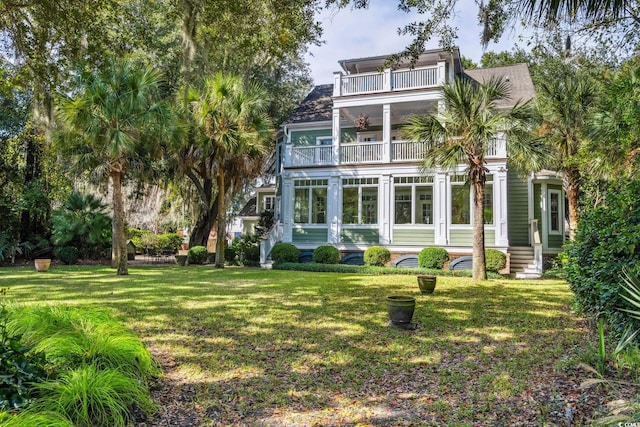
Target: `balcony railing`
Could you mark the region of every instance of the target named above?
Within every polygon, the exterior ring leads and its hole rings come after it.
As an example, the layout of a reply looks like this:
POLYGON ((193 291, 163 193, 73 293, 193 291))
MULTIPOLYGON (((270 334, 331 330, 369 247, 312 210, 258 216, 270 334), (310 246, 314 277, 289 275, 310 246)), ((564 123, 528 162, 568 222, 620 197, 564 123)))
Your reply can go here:
POLYGON ((438 64, 439 65, 419 68, 395 70, 387 69, 382 72, 376 72, 356 74, 343 74, 339 72, 334 74, 334 96, 356 95, 380 92, 388 92, 418 89, 434 88, 442 86, 446 83, 446 68, 443 62, 438 64))
MULTIPOLYGON (((344 164, 399 162, 419 162, 424 159, 426 152, 426 147, 424 143, 403 140, 399 141, 391 141, 391 146, 385 142, 345 143, 339 146, 339 150, 335 151, 333 146, 326 145, 308 146, 296 146, 288 145, 285 151, 285 167, 320 166, 344 164)), ((506 154, 505 140, 500 138, 491 142, 487 148, 486 159, 505 158, 506 154)))
POLYGON ((349 143, 340 146, 340 163, 367 163, 382 162, 383 158, 383 149, 385 144, 382 142, 369 142, 365 143, 349 143))
POLYGON ((296 166, 327 165, 333 164, 333 153, 332 146, 324 145, 317 146, 310 146, 292 147, 292 164, 296 166))
POLYGON ((424 159, 425 147, 423 143, 412 141, 392 141, 392 148, 391 161, 419 161, 424 159))

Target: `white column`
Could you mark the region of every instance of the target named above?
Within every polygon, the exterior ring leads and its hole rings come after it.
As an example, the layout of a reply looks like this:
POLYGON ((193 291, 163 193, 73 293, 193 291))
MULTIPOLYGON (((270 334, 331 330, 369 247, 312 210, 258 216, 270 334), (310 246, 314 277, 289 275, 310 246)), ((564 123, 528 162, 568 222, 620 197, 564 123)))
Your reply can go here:
POLYGON ((283 176, 282 183, 283 186, 282 191, 282 201, 283 199, 282 213, 283 235, 282 240, 283 242, 292 243, 293 210, 294 200, 294 187, 293 179, 288 176, 283 176))
POLYGON ((549 213, 548 211, 549 207, 547 202, 548 198, 548 187, 546 182, 541 183, 541 189, 540 200, 537 201, 537 203, 541 203, 541 218, 539 218, 539 229, 541 229, 541 238, 543 245, 543 249, 548 249, 549 223, 548 219, 549 217, 549 213))
POLYGON ((388 174, 382 175, 379 190, 380 194, 378 199, 379 219, 379 226, 380 244, 387 245, 391 243, 391 205, 392 201, 391 196, 391 175, 388 174))
POLYGON ((333 97, 337 97, 342 95, 342 80, 341 82, 342 73, 340 72, 334 72, 333 97))
POLYGON ((383 104, 383 139, 384 143, 383 158, 383 163, 388 163, 392 160, 391 128, 391 104, 383 104))
POLYGON ((447 81, 446 70, 446 62, 444 61, 439 61, 437 64, 437 85, 439 86, 443 86, 445 85, 447 81))
POLYGON ((340 228, 340 202, 339 193, 340 179, 339 175, 333 175, 329 179, 327 203, 328 202, 327 210, 328 230, 328 243, 333 244, 339 243, 340 228))
POLYGON ((448 217, 447 213, 449 208, 448 205, 448 177, 447 173, 439 172, 434 176, 434 243, 437 245, 447 245, 449 240, 448 231, 448 217))
POLYGON ((384 68, 383 85, 383 91, 388 92, 392 90, 391 78, 392 80, 392 71, 390 68, 386 68, 385 70, 384 68))
POLYGON ((502 166, 494 175, 494 205, 495 237, 495 246, 509 246, 508 231, 508 220, 507 213, 508 209, 507 188, 507 170, 502 166))
POLYGON ((332 121, 332 150, 333 164, 335 165, 340 164, 340 150, 341 138, 340 115, 340 108, 333 108, 332 121))

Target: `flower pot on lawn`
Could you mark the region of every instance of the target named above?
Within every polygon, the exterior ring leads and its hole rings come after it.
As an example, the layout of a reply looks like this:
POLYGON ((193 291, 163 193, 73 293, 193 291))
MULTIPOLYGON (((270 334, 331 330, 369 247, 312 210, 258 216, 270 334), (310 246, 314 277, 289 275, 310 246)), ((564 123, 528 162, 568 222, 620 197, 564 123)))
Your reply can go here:
POLYGON ((419 288, 422 294, 430 294, 434 292, 436 284, 436 276, 430 275, 418 275, 417 278, 419 288))
POLYGON ((187 255, 175 255, 176 264, 177 264, 181 266, 185 266, 187 259, 187 255))
POLYGON ((386 296, 387 311, 392 325, 396 326, 411 325, 411 321, 414 313, 415 305, 415 298, 410 296, 397 295, 386 296))
POLYGON ((36 271, 47 271, 49 268, 51 263, 51 259, 35 259, 34 263, 36 271))

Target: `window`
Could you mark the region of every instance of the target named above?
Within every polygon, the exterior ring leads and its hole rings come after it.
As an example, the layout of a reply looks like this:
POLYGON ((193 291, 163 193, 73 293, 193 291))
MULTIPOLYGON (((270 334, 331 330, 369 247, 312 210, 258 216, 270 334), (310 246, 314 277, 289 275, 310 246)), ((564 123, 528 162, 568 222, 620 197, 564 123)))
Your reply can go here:
POLYGON ((431 184, 433 181, 433 176, 424 176, 420 177, 394 177, 395 203, 395 224, 433 224, 433 188, 431 184))
POLYGON ((263 200, 263 210, 266 211, 273 211, 275 206, 275 196, 265 196, 263 200))
POLYGON ((327 206, 327 192, 328 180, 319 180, 297 180, 293 183, 295 188, 294 195, 294 223, 301 224, 326 224, 327 220, 326 214, 327 206))
POLYGON ((455 175, 451 177, 451 224, 471 224, 471 207, 470 200, 471 194, 469 185, 465 184, 466 177, 462 175, 455 175))
POLYGON ((378 178, 354 178, 350 179, 343 179, 343 189, 342 220, 343 224, 377 224, 378 210, 378 178))
POLYGON ((560 211, 561 213, 560 198, 560 191, 554 190, 549 190, 549 229, 550 233, 558 234, 561 232, 560 225, 561 218, 560 211))
POLYGON ((494 198, 493 183, 488 181, 493 179, 493 175, 487 175, 487 181, 485 184, 485 190, 483 207, 484 211, 484 224, 490 225, 494 224, 494 198))
POLYGON ((379 134, 376 132, 358 132, 357 135, 357 142, 375 142, 379 140, 379 134))

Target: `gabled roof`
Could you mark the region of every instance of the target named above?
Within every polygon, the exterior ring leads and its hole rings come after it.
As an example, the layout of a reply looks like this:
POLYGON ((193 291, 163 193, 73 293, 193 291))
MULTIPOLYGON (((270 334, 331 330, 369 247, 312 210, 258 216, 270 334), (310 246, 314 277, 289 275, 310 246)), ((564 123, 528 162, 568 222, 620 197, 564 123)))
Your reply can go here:
POLYGON ((286 121, 286 123, 298 123, 324 121, 328 121, 332 120, 332 113, 333 103, 332 99, 333 91, 333 84, 326 84, 324 85, 315 86, 298 107, 297 107, 286 121))
POLYGON ((497 103, 498 107, 512 107, 518 102, 525 102, 535 97, 535 91, 527 65, 523 63, 512 65, 499 67, 478 69, 465 70, 465 74, 479 83, 483 83, 491 79, 492 77, 497 78, 501 77, 509 81, 511 85, 511 93, 510 97, 497 103))
POLYGON ((240 217, 253 217, 257 216, 256 209, 257 197, 253 196, 255 197, 250 198, 242 209, 238 214, 237 216, 240 217))

